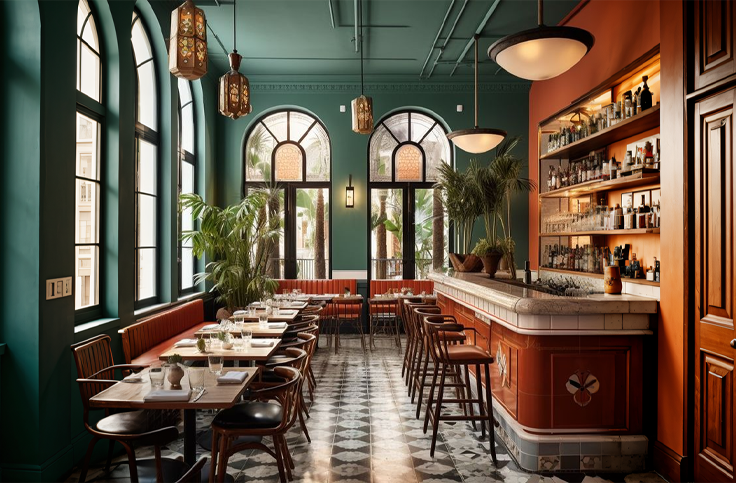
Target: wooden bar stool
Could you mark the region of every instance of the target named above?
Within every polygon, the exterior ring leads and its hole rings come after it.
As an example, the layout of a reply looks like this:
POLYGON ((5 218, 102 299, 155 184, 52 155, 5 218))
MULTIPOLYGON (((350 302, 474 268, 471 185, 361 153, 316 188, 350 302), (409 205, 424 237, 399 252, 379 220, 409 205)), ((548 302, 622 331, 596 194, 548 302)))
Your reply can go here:
POLYGON ((485 437, 486 423, 488 427, 491 453, 493 462, 497 464, 494 433, 495 423, 492 410, 490 367, 494 360, 489 351, 475 345, 451 345, 449 336, 458 334, 464 331, 472 331, 485 340, 485 337, 472 327, 464 327, 460 324, 448 322, 449 316, 425 316, 423 323, 429 346, 438 370, 435 374, 427 405, 425 424, 425 432, 427 428, 427 422, 431 420, 433 427, 430 456, 434 455, 440 421, 479 421, 481 425, 481 438, 485 437), (468 386, 468 396, 455 399, 445 399, 444 392, 449 370, 453 366, 465 367, 466 375, 471 365, 475 366, 477 397, 473 398, 468 386), (444 403, 478 404, 480 414, 441 415, 442 407, 444 403), (486 385, 484 398, 481 382, 481 374, 485 375, 486 385), (434 391, 438 375, 440 379, 435 402, 434 391))
POLYGON ((363 300, 362 296, 346 296, 342 297, 335 297, 332 302, 334 308, 333 331, 332 337, 334 341, 336 355, 338 352, 340 341, 340 330, 343 325, 353 326, 360 335, 361 341, 361 347, 365 352, 366 349, 363 326, 362 310, 363 300))
POLYGON ((369 304, 369 316, 370 320, 369 339, 369 345, 371 349, 376 348, 374 338, 377 334, 384 334, 393 337, 397 347, 401 350, 401 344, 397 311, 398 303, 398 299, 391 297, 375 297, 368 300, 369 304))
POLYGON ((405 322, 408 327, 411 327, 412 339, 411 349, 407 349, 408 354, 407 369, 405 380, 408 390, 407 395, 411 394, 412 383, 415 370, 417 366, 417 359, 420 349, 423 345, 422 335, 422 331, 418 324, 422 322, 416 320, 413 313, 413 309, 427 306, 421 301, 417 302, 405 302, 405 322))
MULTIPOLYGON (((415 340, 413 326, 409 321, 407 308, 409 303, 420 303, 423 301, 419 297, 405 298, 399 301, 398 308, 398 313, 405 332, 407 336, 407 344, 401 374, 404 378, 409 369, 410 363, 410 355, 414 348, 414 342, 415 340)), ((406 384, 408 384, 408 379, 406 379, 406 384)))

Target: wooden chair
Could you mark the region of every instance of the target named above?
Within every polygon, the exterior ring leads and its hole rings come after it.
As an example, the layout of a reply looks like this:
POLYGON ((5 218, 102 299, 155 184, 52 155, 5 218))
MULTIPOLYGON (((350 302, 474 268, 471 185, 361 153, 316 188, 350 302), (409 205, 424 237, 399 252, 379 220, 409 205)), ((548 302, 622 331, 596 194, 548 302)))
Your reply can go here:
POLYGON ((361 346, 364 351, 366 350, 365 340, 363 326, 363 319, 362 314, 363 298, 359 296, 346 296, 344 297, 335 297, 332 302, 334 311, 332 340, 335 345, 335 355, 338 351, 340 342, 340 330, 343 325, 353 326, 360 335, 361 341, 361 346))
POLYGON ((175 482, 177 483, 201 483, 201 473, 207 461, 207 457, 203 457, 196 462, 180 479, 175 482))
POLYGON ((401 350, 401 345, 399 323, 399 318, 397 313, 398 299, 391 297, 377 297, 369 299, 369 308, 370 328, 369 345, 372 351, 375 347, 374 337, 379 334, 385 334, 393 337, 397 347, 401 350))
MULTIPOLYGON (((402 325, 407 336, 407 342, 402 369, 401 377, 406 377, 406 373, 408 372, 410 364, 410 355, 413 351, 415 347, 415 340, 413 328, 408 319, 407 310, 408 304, 414 303, 419 304, 423 303, 421 297, 415 297, 411 298, 406 298, 398 302, 398 314, 402 325)), ((406 384, 408 384, 408 377, 406 380, 406 384)))
POLYGON ((83 464, 79 481, 83 483, 85 480, 93 450, 96 443, 101 439, 109 440, 108 456, 105 471, 109 472, 115 441, 119 442, 125 449, 128 456, 131 482, 138 483, 138 469, 132 443, 154 444, 156 479, 160 482, 164 480, 164 473, 161 459, 160 446, 178 438, 178 430, 172 426, 157 428, 152 426, 150 412, 142 410, 114 413, 105 408, 105 417, 96 423, 90 423, 89 416, 91 409, 89 399, 119 381, 115 379, 115 370, 142 370, 144 366, 129 364, 114 365, 109 336, 103 334, 71 346, 77 370, 77 380, 84 409, 84 426, 92 436, 83 464))

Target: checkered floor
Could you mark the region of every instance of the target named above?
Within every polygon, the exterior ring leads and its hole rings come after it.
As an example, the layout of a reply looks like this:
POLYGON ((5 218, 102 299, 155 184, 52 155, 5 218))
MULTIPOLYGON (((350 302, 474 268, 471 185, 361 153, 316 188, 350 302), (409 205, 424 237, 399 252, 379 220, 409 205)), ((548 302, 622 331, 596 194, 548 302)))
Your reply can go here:
MULTIPOLYGON (((307 425, 312 440, 309 444, 296 424, 289 433, 288 444, 296 466, 294 482, 337 483, 358 483, 411 482, 438 483, 451 482, 484 483, 499 481, 520 483, 539 478, 519 470, 502 445, 497 445, 498 467, 493 465, 487 440, 480 440, 480 431, 474 432, 468 423, 442 423, 434 458, 429 456, 430 434, 422 431, 423 421, 415 419, 416 404, 410 403, 401 373, 403 355, 388 338, 377 339, 375 350, 364 353, 357 338, 344 337, 338 356, 323 346, 312 361, 318 384, 307 425)), ((279 481, 277 467, 273 458, 263 452, 246 451, 230 457, 228 472, 238 482, 270 483, 279 481)), ((103 475, 100 466, 91 468, 87 480, 121 482, 129 481, 125 456, 115 460, 121 462, 111 474, 103 475)), ((171 457, 181 456, 183 441, 179 439, 168 446, 163 455, 171 457)), ((198 416, 199 427, 206 427, 213 415, 203 411, 198 416)), ((152 456, 151 448, 140 448, 137 452, 138 457, 152 456)), ((78 469, 66 481, 78 481, 78 469)), ((202 455, 209 453, 200 449, 202 455)))

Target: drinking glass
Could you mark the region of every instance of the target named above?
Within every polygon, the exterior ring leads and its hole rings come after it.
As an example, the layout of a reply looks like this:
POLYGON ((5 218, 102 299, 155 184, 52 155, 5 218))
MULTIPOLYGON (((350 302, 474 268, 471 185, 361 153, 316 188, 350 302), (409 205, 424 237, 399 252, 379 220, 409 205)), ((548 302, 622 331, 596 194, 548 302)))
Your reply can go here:
POLYGON ((189 380, 190 388, 195 391, 201 391, 205 386, 205 372, 204 368, 190 367, 188 371, 188 376, 189 380))
POLYGON ((208 355, 208 363, 210 372, 211 372, 217 376, 219 376, 222 374, 223 364, 223 355, 208 355))
POLYGON ((252 334, 252 330, 250 329, 244 328, 242 329, 241 330, 241 334, 243 345, 244 350, 248 350, 251 346, 252 334))
POLYGON ((265 309, 264 311, 260 311, 258 315, 259 323, 259 327, 262 328, 267 328, 268 320, 268 313, 265 309))
POLYGON ((159 389, 163 388, 164 384, 165 371, 163 367, 154 367, 150 369, 149 374, 151 385, 153 389, 159 389))

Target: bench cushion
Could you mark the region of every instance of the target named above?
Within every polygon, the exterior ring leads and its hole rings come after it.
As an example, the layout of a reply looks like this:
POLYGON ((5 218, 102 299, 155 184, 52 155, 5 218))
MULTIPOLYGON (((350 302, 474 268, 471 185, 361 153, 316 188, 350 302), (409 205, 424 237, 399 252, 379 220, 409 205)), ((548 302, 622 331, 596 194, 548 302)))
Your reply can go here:
MULTIPOLYGON (((357 294, 357 281, 354 279, 332 279, 302 280, 283 279, 277 280, 279 287, 275 293, 281 293, 285 290, 299 289, 305 294, 343 294, 346 287, 350 290, 351 294, 357 294)), ((334 316, 337 312, 332 304, 328 304, 320 314, 321 318, 326 318, 334 316)), ((357 305, 350 311, 356 315, 360 313, 361 307, 357 305)))
POLYGON ((429 280, 370 280, 370 296, 371 298, 378 294, 385 294, 390 289, 400 290, 402 288, 411 288, 413 294, 418 295, 423 291, 429 294, 433 293, 434 287, 434 282, 429 280))

